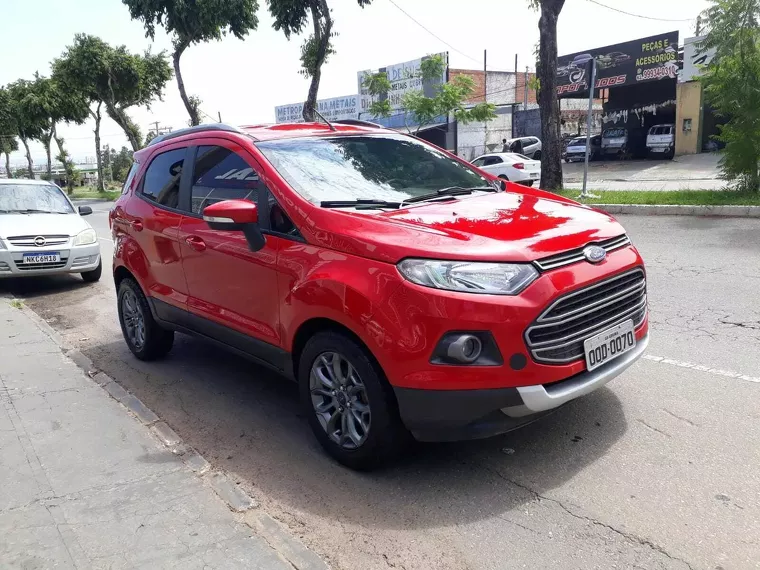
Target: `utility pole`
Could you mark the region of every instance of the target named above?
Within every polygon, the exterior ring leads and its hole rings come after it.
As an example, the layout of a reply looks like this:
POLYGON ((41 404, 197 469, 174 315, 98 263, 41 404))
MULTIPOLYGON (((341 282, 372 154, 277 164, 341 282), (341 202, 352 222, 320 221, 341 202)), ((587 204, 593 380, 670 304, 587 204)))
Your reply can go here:
POLYGON ((524 82, 525 83, 524 87, 524 110, 527 111, 529 94, 529 68, 527 65, 526 68, 524 82))
POLYGON ((518 71, 518 54, 515 54, 515 63, 514 70, 515 76, 517 75, 518 71))
MULTIPOLYGON (((484 77, 483 75, 484 93, 483 97, 486 104, 488 101, 488 93, 487 70, 487 51, 488 50, 484 49, 483 56, 483 65, 484 77)), ((488 121, 484 121, 484 153, 488 152, 487 146, 488 132, 488 121)))
POLYGON ((219 111, 218 111, 218 117, 219 123, 220 123, 224 122, 222 120, 221 112, 219 111))
POLYGON ((599 197, 588 192, 587 187, 588 174, 590 154, 591 138, 592 118, 594 97, 596 78, 596 59, 592 57, 586 61, 586 65, 590 66, 590 75, 588 108, 585 156, 584 172, 582 192, 578 198, 582 200, 586 198, 596 198, 599 197))

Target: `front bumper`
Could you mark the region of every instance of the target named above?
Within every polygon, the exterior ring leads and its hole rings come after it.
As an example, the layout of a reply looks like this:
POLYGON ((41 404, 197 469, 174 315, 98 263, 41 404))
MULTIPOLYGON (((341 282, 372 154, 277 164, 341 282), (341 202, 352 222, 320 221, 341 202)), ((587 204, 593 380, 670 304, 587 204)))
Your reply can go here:
POLYGON ((88 272, 96 269, 100 263, 100 248, 99 243, 74 247, 69 245, 47 247, 43 252, 28 248, 13 248, 5 250, 0 250, 0 278, 24 277, 88 272), (60 253, 61 262, 42 266, 25 266, 23 262, 23 253, 45 253, 49 251, 60 253))
POLYGON ((640 358, 648 346, 649 338, 648 334, 637 342, 635 349, 590 372, 583 372, 565 380, 549 384, 510 388, 483 390, 425 390, 402 388, 394 388, 402 421, 419 441, 453 441, 484 438, 508 432, 533 422, 571 401, 597 390, 622 373, 640 358))

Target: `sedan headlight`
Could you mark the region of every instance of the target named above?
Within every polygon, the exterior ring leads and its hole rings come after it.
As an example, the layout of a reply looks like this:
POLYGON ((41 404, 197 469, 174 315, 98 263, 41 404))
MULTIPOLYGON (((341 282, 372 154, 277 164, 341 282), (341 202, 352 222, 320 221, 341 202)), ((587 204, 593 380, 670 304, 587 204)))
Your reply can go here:
POLYGON ((515 295, 523 290, 538 277, 538 272, 532 265, 522 264, 475 262, 445 261, 419 259, 406 259, 398 264, 399 270, 406 279, 419 285, 440 289, 453 291, 484 294, 515 295))
POLYGON ((86 229, 77 235, 74 240, 74 246, 80 246, 93 244, 97 242, 97 236, 95 230, 91 229, 86 229))

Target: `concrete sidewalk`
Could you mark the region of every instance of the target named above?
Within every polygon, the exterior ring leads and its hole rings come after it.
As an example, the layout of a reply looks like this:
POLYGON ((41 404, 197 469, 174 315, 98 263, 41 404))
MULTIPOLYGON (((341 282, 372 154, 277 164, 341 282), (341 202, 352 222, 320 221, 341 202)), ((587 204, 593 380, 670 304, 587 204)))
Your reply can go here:
MULTIPOLYGON (((208 465, 199 455, 187 462, 161 442, 161 431, 143 425, 159 420, 143 407, 139 420, 70 360, 28 310, 12 306, 9 299, 0 297, 0 510, 0 567, 32 569, 147 568, 288 570, 325 566, 308 550, 303 565, 292 562, 305 554, 303 547, 283 538, 284 529, 272 528, 275 521, 253 509, 244 515, 233 513, 215 492, 225 495, 214 483, 227 477, 208 471, 208 465), (253 531, 250 525, 262 527, 266 540, 253 531), (204 467, 196 474, 190 467, 204 467)), ((235 492, 234 483, 229 482, 228 492, 235 492)), ((141 404, 122 390, 121 394, 141 404)))

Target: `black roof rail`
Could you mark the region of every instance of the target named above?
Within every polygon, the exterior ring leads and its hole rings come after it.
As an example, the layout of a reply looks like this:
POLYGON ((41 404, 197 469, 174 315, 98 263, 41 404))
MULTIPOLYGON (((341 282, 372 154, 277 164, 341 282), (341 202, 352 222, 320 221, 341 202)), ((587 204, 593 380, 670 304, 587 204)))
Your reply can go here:
POLYGON ((233 126, 221 123, 215 123, 211 124, 205 124, 176 130, 153 138, 148 145, 149 146, 189 134, 212 131, 219 131, 232 132, 240 134, 244 132, 233 126))
POLYGON ((339 124, 359 126, 365 126, 384 129, 385 127, 379 124, 368 121, 361 120, 355 119, 344 119, 342 120, 336 120, 331 122, 334 124, 339 124))

